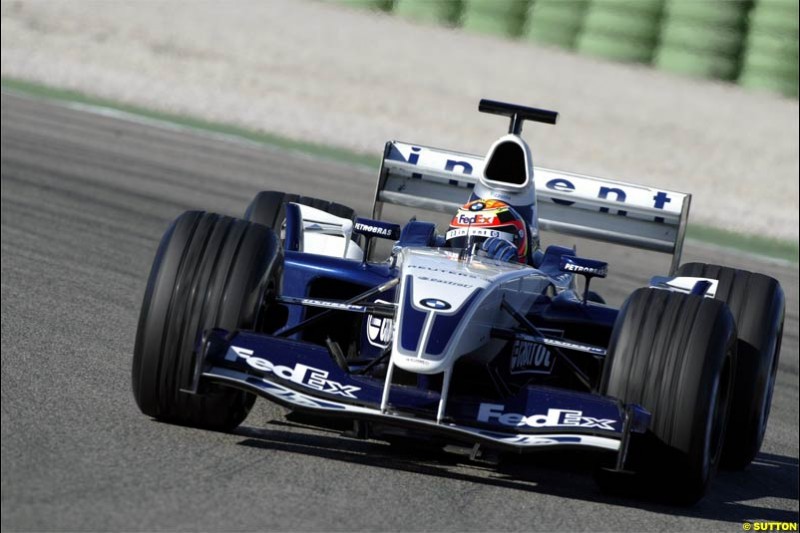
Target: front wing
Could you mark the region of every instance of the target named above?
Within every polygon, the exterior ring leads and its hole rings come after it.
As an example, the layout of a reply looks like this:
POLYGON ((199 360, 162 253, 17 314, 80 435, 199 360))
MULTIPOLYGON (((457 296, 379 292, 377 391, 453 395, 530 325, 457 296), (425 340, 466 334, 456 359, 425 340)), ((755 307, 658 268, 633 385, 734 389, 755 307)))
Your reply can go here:
POLYGON ((389 408, 382 412, 380 408, 385 383, 381 379, 345 372, 332 359, 325 348, 313 344, 246 332, 229 333, 223 330, 212 330, 206 337, 196 366, 193 393, 204 382, 215 382, 243 389, 294 410, 347 418, 405 428, 464 442, 500 449, 522 452, 545 448, 590 448, 623 454, 631 432, 646 432, 650 416, 642 407, 624 405, 615 399, 578 391, 532 386, 524 388, 514 397, 502 400, 450 396, 447 406, 447 416, 439 424, 435 419, 440 396, 436 390, 393 384, 389 394, 389 408))

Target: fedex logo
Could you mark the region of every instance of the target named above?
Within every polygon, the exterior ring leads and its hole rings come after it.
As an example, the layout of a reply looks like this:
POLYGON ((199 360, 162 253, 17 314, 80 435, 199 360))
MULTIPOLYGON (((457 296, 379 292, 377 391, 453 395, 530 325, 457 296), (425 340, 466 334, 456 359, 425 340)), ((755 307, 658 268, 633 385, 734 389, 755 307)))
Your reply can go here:
POLYGON ((463 213, 459 213, 458 218, 458 223, 462 225, 491 225, 495 223, 496 216, 489 216, 482 214, 478 213, 473 215, 467 215, 463 213))
POLYGON ((526 416, 516 413, 505 413, 503 404, 480 403, 477 419, 480 422, 496 422, 506 426, 519 427, 527 426, 535 428, 546 427, 574 427, 603 429, 613 431, 616 420, 610 419, 602 419, 583 416, 583 411, 556 409, 548 409, 547 413, 526 416))
POLYGON ((315 390, 354 399, 358 397, 354 393, 360 390, 360 387, 342 384, 327 378, 330 372, 301 364, 296 364, 292 367, 281 365, 275 365, 270 361, 253 355, 252 350, 231 345, 224 359, 234 361, 238 359, 244 359, 251 367, 265 373, 271 373, 281 378, 315 390))

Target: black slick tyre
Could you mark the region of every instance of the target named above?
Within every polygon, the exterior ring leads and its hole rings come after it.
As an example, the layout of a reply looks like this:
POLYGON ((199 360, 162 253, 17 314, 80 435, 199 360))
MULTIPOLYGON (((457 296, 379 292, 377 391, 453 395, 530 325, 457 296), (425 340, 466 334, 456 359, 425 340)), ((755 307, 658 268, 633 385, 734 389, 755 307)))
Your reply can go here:
POLYGON ((617 398, 628 404, 638 404, 650 412, 652 416, 648 433, 631 441, 626 467, 634 475, 598 477, 603 488, 620 490, 679 504, 691 504, 702 498, 717 469, 722 450, 735 366, 736 332, 733 318, 724 303, 713 299, 654 289, 639 289, 628 298, 621 309, 612 335, 600 389, 601 393, 617 398))
POLYGON ((162 421, 216 430, 230 430, 240 424, 247 415, 255 399, 253 395, 227 387, 212 384, 196 395, 180 391, 190 383, 194 367, 195 349, 203 331, 215 327, 231 330, 253 328, 261 318, 264 295, 280 274, 282 266, 282 250, 273 231, 266 227, 241 220, 209 213, 190 211, 179 216, 166 231, 159 245, 148 280, 140 315, 133 357, 132 380, 134 397, 142 412, 162 421))
POLYGON ((782 289, 776 280, 768 276, 736 269, 700 263, 687 263, 678 268, 677 276, 702 277, 719 280, 715 298, 726 303, 734 318, 738 330, 737 364, 733 397, 722 461, 722 467, 740 470, 750 464, 760 449, 766 429, 778 365, 785 311, 785 297, 782 289))

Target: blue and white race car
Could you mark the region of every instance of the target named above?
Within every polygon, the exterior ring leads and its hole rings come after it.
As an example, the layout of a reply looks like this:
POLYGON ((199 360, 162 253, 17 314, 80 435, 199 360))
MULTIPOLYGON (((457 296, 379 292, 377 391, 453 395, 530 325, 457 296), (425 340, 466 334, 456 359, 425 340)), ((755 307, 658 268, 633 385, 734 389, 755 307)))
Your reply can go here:
POLYGON ((170 225, 160 243, 148 281, 137 332, 132 373, 134 396, 142 412, 159 420, 217 430, 236 429, 259 396, 296 411, 352 420, 354 435, 385 440, 414 439, 465 446, 476 457, 486 450, 526 452, 557 448, 598 451, 606 459, 597 477, 604 489, 645 491, 672 502, 691 503, 702 498, 719 464, 741 469, 750 463, 761 446, 769 411, 783 328, 784 296, 778 282, 767 276, 719 266, 694 263, 678 266, 691 197, 682 193, 534 167, 529 146, 520 136, 524 120, 555 124, 557 113, 482 99, 478 110, 510 117, 509 133, 497 140, 483 157, 392 141, 386 145, 370 218, 356 217, 352 209, 336 203, 274 191, 259 192, 241 219, 197 211, 183 213, 170 225), (672 254, 672 272, 633 292, 617 310, 588 288, 592 278, 606 276, 607 263, 578 256, 573 248, 538 246, 541 229, 672 254), (455 215, 446 233, 438 234, 435 224, 414 219, 402 226, 380 220, 385 202, 455 215), (381 239, 392 244, 379 253, 381 239))

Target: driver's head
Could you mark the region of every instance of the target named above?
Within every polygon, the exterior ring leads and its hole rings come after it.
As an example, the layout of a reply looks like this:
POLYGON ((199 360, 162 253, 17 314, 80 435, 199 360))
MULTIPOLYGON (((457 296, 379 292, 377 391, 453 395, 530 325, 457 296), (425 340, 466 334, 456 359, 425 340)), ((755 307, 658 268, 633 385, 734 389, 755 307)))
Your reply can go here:
POLYGON ((469 202, 460 208, 453 218, 446 234, 446 245, 455 248, 463 248, 472 243, 480 243, 491 237, 497 237, 512 243, 517 249, 518 261, 523 264, 527 262, 528 246, 528 233, 525 221, 514 209, 503 201, 490 199, 486 200, 478 199, 469 202))

